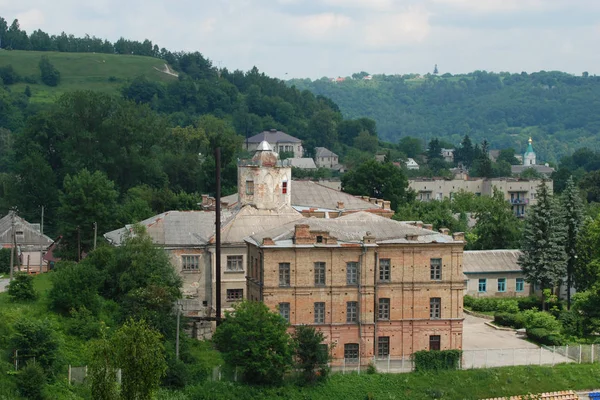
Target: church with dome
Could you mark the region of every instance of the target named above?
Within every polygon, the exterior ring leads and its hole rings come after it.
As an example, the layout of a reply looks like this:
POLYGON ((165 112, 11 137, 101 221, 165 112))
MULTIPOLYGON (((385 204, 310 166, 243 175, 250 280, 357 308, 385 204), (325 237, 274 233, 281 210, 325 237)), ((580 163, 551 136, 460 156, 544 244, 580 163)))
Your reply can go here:
POLYGON ((550 167, 547 163, 545 164, 536 164, 536 154, 533 148, 533 141, 531 136, 528 141, 528 145, 526 150, 523 156, 523 165, 514 165, 510 168, 513 175, 519 175, 528 169, 533 169, 538 173, 548 177, 554 172, 554 168, 550 167))

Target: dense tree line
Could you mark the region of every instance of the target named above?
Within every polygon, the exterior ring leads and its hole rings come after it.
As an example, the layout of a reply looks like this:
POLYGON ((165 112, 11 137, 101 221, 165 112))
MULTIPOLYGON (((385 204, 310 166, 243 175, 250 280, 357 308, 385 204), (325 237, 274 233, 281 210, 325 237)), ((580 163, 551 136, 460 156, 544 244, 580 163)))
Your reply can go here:
POLYGON ((375 75, 372 80, 348 79, 343 82, 334 83, 326 78, 313 81, 306 79, 297 79, 287 82, 292 86, 329 97, 339 105, 344 116, 349 118, 368 117, 376 120, 381 138, 395 142, 407 136, 417 137, 427 141, 433 137, 443 138, 457 145, 466 133, 476 142, 486 139, 493 148, 515 148, 519 153, 525 150, 529 136, 534 136, 536 151, 541 160, 556 162, 562 156, 580 147, 597 148, 600 144, 598 133, 600 129, 600 118, 595 111, 600 103, 600 77, 583 74, 579 77, 567 73, 542 71, 530 74, 492 73, 484 71, 476 71, 470 74, 415 77, 414 75, 398 76, 375 75))

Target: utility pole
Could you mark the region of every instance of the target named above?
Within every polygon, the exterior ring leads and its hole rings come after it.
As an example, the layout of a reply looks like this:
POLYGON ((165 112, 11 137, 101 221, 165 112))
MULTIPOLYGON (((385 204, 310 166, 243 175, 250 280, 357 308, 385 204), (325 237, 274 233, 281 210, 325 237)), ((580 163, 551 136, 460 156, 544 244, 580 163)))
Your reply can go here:
POLYGON ((216 323, 218 327, 221 322, 221 220, 220 222, 221 214, 221 150, 219 146, 215 150, 216 176, 216 195, 215 224, 216 232, 215 239, 216 249, 215 254, 216 262, 215 267, 216 273, 216 323))
POLYGON ((97 222, 95 222, 93 223, 94 229, 94 238, 93 247, 94 251, 96 249, 97 241, 97 222))
POLYGON ((15 243, 14 219, 15 215, 14 212, 16 211, 12 210, 10 211, 11 215, 11 244, 10 265, 10 281, 14 280, 13 279, 14 261, 15 243))
POLYGON ((80 228, 81 227, 77 226, 77 239, 78 257, 78 262, 82 261, 81 260, 81 243, 80 232, 80 228))
POLYGON ((177 317, 176 336, 176 360, 179 360, 179 344, 180 338, 179 340, 180 328, 180 322, 181 306, 179 301, 177 301, 177 317))
POLYGON ((42 204, 41 209, 41 213, 40 234, 40 251, 39 270, 40 274, 42 273, 43 257, 43 250, 44 246, 43 235, 44 213, 44 207, 42 204))

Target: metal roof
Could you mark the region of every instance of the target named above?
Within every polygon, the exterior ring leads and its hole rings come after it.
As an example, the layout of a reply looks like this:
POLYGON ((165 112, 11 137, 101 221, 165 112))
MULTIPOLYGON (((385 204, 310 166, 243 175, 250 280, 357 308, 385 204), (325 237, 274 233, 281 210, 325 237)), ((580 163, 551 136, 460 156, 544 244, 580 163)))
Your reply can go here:
POLYGON ((264 141, 271 143, 301 143, 301 140, 290 135, 284 132, 276 130, 272 130, 268 131, 264 131, 247 139, 247 143, 260 143, 264 141))
POLYGON ((263 140, 259 145, 257 148, 257 151, 273 151, 273 150, 269 143, 265 140, 263 140))
POLYGON ((318 157, 338 157, 338 155, 336 154, 324 147, 315 147, 315 156, 318 157))
POLYGON ((397 221, 363 211, 332 219, 316 218, 304 218, 273 229, 252 235, 245 240, 251 243, 262 244, 264 238, 271 238, 278 246, 287 247, 291 245, 295 232, 295 225, 302 224, 309 225, 309 229, 315 231, 325 231, 337 239, 338 243, 361 243, 366 235, 374 236, 376 244, 423 243, 462 243, 462 241, 455 241, 451 236, 442 234, 438 232, 417 227, 404 222, 397 221))
POLYGON ((519 174, 523 172, 528 168, 532 168, 539 173, 545 174, 549 174, 553 172, 554 172, 555 169, 551 167, 544 165, 539 165, 535 164, 537 165, 512 165, 511 168, 511 173, 515 174, 519 174))
POLYGON ((503 272, 520 272, 521 268, 518 263, 518 259, 521 253, 521 250, 483 250, 479 251, 464 251, 463 256, 463 273, 468 274, 503 272))
POLYGON ((287 158, 289 159, 282 160, 282 166, 288 166, 297 168, 308 169, 317 169, 317 167, 313 159, 311 158, 287 158))
MULTIPOLYGON (((15 214, 14 217, 14 226, 17 245, 24 245, 49 246, 54 242, 51 238, 41 233, 39 224, 32 224, 15 214)), ((11 211, 7 215, 0 219, 0 245, 10 245, 12 241, 12 230, 11 211)))
POLYGON ((281 226, 293 221, 297 221, 303 218, 301 214, 296 211, 291 207, 285 206, 275 210, 260 210, 248 205, 243 207, 228 221, 222 229, 222 235, 221 237, 222 243, 243 243, 245 237, 253 235, 277 227, 281 226))

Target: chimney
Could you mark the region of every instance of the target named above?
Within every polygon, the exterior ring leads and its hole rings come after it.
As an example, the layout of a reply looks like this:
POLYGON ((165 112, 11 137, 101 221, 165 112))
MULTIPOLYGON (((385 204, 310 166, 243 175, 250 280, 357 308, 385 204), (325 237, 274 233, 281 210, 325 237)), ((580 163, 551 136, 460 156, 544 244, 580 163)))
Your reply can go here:
POLYGON ((271 237, 265 237, 267 238, 263 238, 262 246, 274 246, 275 244, 271 237))
POLYGON ((203 207, 208 206, 208 198, 209 198, 208 194, 203 194, 201 195, 202 199, 202 203, 201 204, 203 207))
POLYGON ((312 237, 311 239, 310 226, 307 224, 297 224, 296 226, 295 224, 294 243, 297 244, 312 244, 313 242, 312 237))
POLYGON ((384 200, 383 203, 383 209, 386 210, 391 210, 391 201, 388 201, 384 200))
POLYGON ((416 221, 416 227, 421 228, 423 227, 423 222, 421 221, 416 221))
POLYGON ((452 234, 452 237, 454 241, 464 241, 464 232, 456 232, 452 234))
POLYGON ((377 198, 371 197, 370 196, 369 201, 373 204, 377 204, 377 198))
POLYGON ((420 235, 414 234, 408 234, 406 237, 407 240, 410 241, 414 241, 418 240, 418 236, 420 235))
POLYGON ((424 223, 423 228, 427 230, 432 230, 433 228, 433 224, 425 224, 424 223))
POLYGON ((270 132, 277 132, 277 129, 273 128, 272 129, 271 127, 270 132))
POLYGON ((340 201, 338 201, 337 204, 337 209, 344 209, 344 202, 340 201))
POLYGON ((363 238, 364 245, 365 244, 372 244, 376 243, 376 239, 374 235, 371 234, 368 230, 363 238))
POLYGON ((449 230, 448 228, 443 228, 445 227, 441 228, 440 227, 439 232, 445 235, 448 235, 450 231, 449 230))

